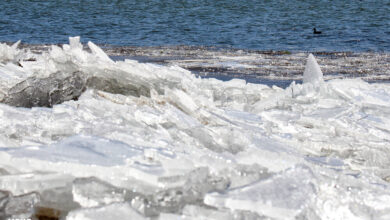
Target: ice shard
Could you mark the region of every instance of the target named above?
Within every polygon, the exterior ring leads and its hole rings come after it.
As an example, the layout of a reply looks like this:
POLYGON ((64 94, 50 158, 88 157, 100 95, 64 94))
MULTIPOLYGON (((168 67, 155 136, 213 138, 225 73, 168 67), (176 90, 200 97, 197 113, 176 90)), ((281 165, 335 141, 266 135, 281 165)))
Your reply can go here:
POLYGON ((70 100, 76 100, 82 93, 86 89, 85 82, 80 72, 75 72, 68 74, 60 72, 56 72, 45 78, 30 77, 22 81, 11 88, 2 100, 3 103, 18 107, 51 107, 54 105, 70 100))
POLYGON ((297 167, 283 172, 263 181, 256 182, 243 187, 239 187, 222 194, 216 193, 211 193, 206 196, 204 202, 208 205, 220 207, 227 207, 233 209, 239 209, 257 212, 261 215, 265 215, 280 219, 287 219, 290 217, 295 216, 305 209, 315 196, 316 192, 313 175, 309 169, 305 167, 297 167))
POLYGON ((21 41, 19 40, 11 46, 9 46, 5 44, 0 44, 0 63, 5 62, 3 63, 10 62, 15 62, 22 52, 17 49, 21 41))
POLYGON ((66 219, 67 220, 77 220, 81 219, 86 220, 95 220, 118 219, 147 219, 133 209, 131 207, 128 203, 115 203, 108 205, 95 208, 83 209, 77 210, 70 212, 66 219))
POLYGON ((73 182, 73 186, 72 191, 74 200, 79 203, 83 207, 90 207, 106 205, 115 202, 124 202, 126 194, 126 190, 120 189, 115 187, 96 178, 93 177, 89 178, 81 178, 77 179, 73 182))
POLYGON ((310 83, 315 84, 323 81, 323 74, 313 54, 309 54, 304 72, 303 77, 303 83, 310 83))
POLYGON ((10 196, 4 208, 4 210, 5 216, 13 218, 30 218, 34 211, 34 206, 40 201, 40 197, 38 193, 33 192, 31 193, 18 196, 10 196))

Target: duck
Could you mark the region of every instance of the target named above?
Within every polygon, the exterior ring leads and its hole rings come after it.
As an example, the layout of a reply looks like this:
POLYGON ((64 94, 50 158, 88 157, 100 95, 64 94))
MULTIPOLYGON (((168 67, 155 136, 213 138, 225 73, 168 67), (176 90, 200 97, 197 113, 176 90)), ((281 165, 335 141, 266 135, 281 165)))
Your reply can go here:
POLYGON ((317 31, 317 29, 315 28, 313 28, 313 34, 321 34, 322 32, 321 31, 317 31))

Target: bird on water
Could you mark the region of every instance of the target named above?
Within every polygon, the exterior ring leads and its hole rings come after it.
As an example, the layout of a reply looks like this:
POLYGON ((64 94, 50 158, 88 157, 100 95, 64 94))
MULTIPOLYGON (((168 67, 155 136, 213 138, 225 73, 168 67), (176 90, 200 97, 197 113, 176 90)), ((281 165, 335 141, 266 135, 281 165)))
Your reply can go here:
POLYGON ((317 29, 315 28, 313 28, 313 34, 321 34, 322 32, 321 31, 317 31, 317 29))

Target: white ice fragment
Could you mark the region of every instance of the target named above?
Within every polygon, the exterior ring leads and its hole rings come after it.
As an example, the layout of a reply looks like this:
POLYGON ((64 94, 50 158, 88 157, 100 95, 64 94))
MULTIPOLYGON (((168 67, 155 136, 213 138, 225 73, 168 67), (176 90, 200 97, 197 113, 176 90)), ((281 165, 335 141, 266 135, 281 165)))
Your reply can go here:
POLYGON ((68 60, 66 55, 63 50, 59 47, 55 45, 52 45, 50 50, 49 52, 50 56, 55 62, 62 63, 66 63, 68 60))
POLYGON ((125 220, 126 219, 148 219, 138 213, 133 209, 131 207, 128 203, 114 203, 109 205, 96 208, 82 209, 72 211, 67 215, 66 220, 96 220, 121 219, 125 220))
POLYGON ((303 77, 303 83, 310 83, 315 84, 323 81, 323 74, 316 60, 312 54, 309 54, 304 72, 303 77))
MULTIPOLYGON (((260 219, 264 219, 266 218, 261 218, 257 213, 248 211, 238 210, 234 210, 223 209, 219 210, 214 208, 207 208, 202 206, 190 205, 186 205, 183 209, 182 213, 183 213, 180 219, 209 220, 221 220, 219 219, 228 220, 235 220, 246 219, 251 220, 260 219)), ((161 214, 159 220, 166 219, 173 219, 171 218, 161 218, 161 214)))
POLYGON ((167 213, 162 212, 162 214, 161 212, 158 218, 158 220, 168 220, 177 219, 194 220, 198 219, 202 220, 204 219, 198 218, 194 218, 192 217, 179 214, 167 213))
POLYGON ((71 49, 82 49, 82 44, 80 42, 80 36, 75 36, 77 37, 69 37, 69 44, 71 49))
POLYGON ((73 177, 69 175, 56 173, 26 173, 22 174, 6 175, 0 176, 0 190, 6 190, 12 192, 13 195, 21 195, 21 194, 33 192, 33 191, 38 192, 42 190, 63 187, 68 183, 70 183, 73 179, 73 177))
POLYGON ((78 36, 74 37, 69 37, 69 44, 64 44, 63 46, 63 50, 67 57, 68 55, 72 62, 67 65, 68 68, 74 68, 74 64, 78 65, 82 65, 88 63, 88 61, 93 61, 88 58, 92 55, 83 50, 83 46, 80 42, 80 38, 81 37, 78 36))
POLYGON ((57 216, 59 215, 65 218, 64 214, 71 210, 81 207, 80 206, 77 202, 75 202, 72 194, 71 183, 70 183, 64 187, 59 187, 48 189, 43 190, 39 192, 40 200, 39 204, 35 207, 35 211, 39 213, 39 212, 43 212, 51 210, 55 213, 50 214, 52 215, 57 216))
POLYGON ((104 61, 108 62, 113 63, 113 62, 103 50, 99 47, 90 41, 89 40, 88 45, 91 50, 92 54, 93 54, 97 57, 104 61))
MULTIPOLYGON (((5 206, 4 209, 5 215, 12 217, 9 219, 25 219, 30 218, 33 213, 34 209, 34 207, 40 200, 40 195, 34 192, 32 193, 26 194, 18 196, 9 196, 5 206)), ((0 212, 0 218, 1 216, 1 210, 0 212)))
POLYGON ((96 178, 93 177, 89 178, 82 178, 76 179, 73 183, 72 188, 72 192, 74 201, 78 202, 82 207, 91 207, 105 205, 116 202, 123 202, 125 195, 125 190, 117 188, 111 185, 96 178))
POLYGON ((19 45, 21 42, 21 40, 19 40, 10 47, 15 50, 16 50, 19 45))
POLYGON ((255 163, 261 166, 267 168, 271 172, 279 172, 283 170, 287 169, 296 165, 303 162, 302 156, 296 151, 292 147, 288 147, 288 145, 284 145, 279 142, 272 139, 266 138, 262 138, 253 140, 253 145, 249 147, 238 153, 235 158, 239 163, 245 164, 249 165, 255 163))
POLYGON ((212 209, 208 209, 203 207, 192 205, 188 205, 183 208, 183 215, 189 218, 191 217, 191 218, 203 220, 209 219, 209 220, 213 219, 218 220, 216 219, 233 220, 232 213, 212 209))
POLYGON ((48 161, 57 162, 63 161, 64 162, 71 162, 92 165, 109 166, 122 165, 126 163, 126 159, 144 154, 142 150, 130 146, 124 143, 117 141, 113 141, 101 138, 84 136, 73 136, 51 146, 43 146, 38 149, 40 150, 27 148, 18 148, 8 152, 17 157, 27 157, 41 159, 48 161))
POLYGON ((220 174, 223 177, 228 179, 229 181, 229 188, 235 188, 244 186, 259 181, 259 180, 268 178, 271 175, 266 168, 264 168, 259 165, 255 163, 250 165, 239 164, 233 167, 228 168, 221 171, 220 174))
POLYGON ((169 98, 172 103, 173 104, 188 114, 194 114, 194 113, 198 108, 197 104, 194 101, 188 94, 181 90, 176 89, 172 90, 168 88, 166 88, 165 92, 166 94, 169 98))
POLYGON ((17 42, 11 46, 8 46, 8 45, 4 43, 0 43, 0 63, 4 62, 5 63, 15 61, 19 55, 20 55, 21 51, 17 49, 18 45, 19 45, 20 41, 17 42))
POLYGON ((298 166, 287 170, 265 180, 254 183, 245 187, 240 187, 222 194, 216 193, 207 194, 204 200, 205 204, 213 206, 229 208, 236 210, 238 209, 256 212, 261 215, 266 215, 278 219, 292 219, 303 211, 305 207, 312 202, 316 194, 315 183, 314 177, 311 171, 308 167, 298 166))

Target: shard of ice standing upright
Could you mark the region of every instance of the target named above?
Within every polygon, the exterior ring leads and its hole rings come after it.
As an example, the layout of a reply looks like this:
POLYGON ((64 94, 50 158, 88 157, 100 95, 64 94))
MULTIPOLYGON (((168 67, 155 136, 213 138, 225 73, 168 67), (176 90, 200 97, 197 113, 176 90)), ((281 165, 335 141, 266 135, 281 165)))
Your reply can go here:
POLYGON ((316 84, 322 82, 323 82, 323 74, 315 58, 312 54, 309 54, 304 72, 303 77, 303 83, 309 83, 316 84))

